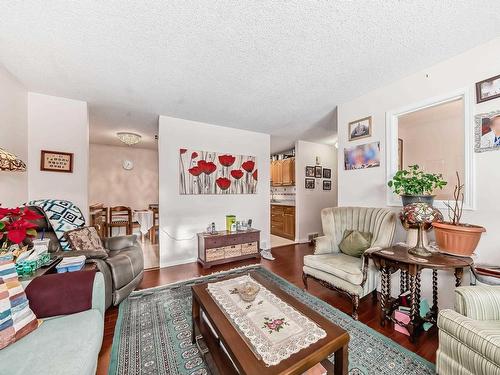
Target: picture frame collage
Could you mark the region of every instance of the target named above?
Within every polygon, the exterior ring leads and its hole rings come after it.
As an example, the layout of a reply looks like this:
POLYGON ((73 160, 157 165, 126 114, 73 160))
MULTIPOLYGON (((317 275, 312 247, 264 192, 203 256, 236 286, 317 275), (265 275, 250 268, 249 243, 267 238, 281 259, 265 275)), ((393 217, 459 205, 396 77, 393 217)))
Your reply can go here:
POLYGON ((319 165, 314 166, 306 166, 305 173, 305 188, 307 189, 314 190, 316 187, 316 179, 323 179, 322 184, 322 190, 327 191, 332 190, 332 172, 331 168, 324 168, 319 165))

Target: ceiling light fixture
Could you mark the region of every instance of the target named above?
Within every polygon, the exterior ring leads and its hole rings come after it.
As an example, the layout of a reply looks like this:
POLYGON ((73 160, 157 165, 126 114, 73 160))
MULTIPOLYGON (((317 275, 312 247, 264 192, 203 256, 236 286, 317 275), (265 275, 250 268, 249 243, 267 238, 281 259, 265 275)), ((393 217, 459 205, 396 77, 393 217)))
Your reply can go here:
POLYGON ((19 171, 21 172, 26 171, 26 164, 20 159, 15 155, 7 151, 0 147, 0 170, 5 171, 19 171))
POLYGON ((116 134, 120 141, 128 145, 129 146, 136 144, 140 142, 142 137, 138 134, 129 132, 118 132, 116 134))

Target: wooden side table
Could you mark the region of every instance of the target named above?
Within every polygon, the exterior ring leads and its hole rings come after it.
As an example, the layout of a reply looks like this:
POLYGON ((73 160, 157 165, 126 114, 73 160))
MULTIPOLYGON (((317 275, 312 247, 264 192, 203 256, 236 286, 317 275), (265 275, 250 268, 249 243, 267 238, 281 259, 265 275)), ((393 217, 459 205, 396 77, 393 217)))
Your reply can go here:
POLYGON ((424 323, 429 322, 436 325, 438 311, 438 270, 453 269, 456 277, 455 286, 460 287, 463 275, 463 268, 473 266, 473 260, 468 257, 457 257, 437 252, 426 258, 414 256, 408 253, 408 247, 397 245, 376 251, 369 255, 373 260, 376 266, 381 272, 381 325, 385 326, 385 321, 389 320, 406 328, 410 334, 410 341, 414 342, 424 323), (398 306, 398 298, 391 297, 391 273, 400 271, 400 294, 409 290, 411 303, 410 310, 410 321, 407 325, 391 316, 398 306), (421 273, 422 269, 432 269, 432 306, 426 317, 420 317, 420 299, 421 273))

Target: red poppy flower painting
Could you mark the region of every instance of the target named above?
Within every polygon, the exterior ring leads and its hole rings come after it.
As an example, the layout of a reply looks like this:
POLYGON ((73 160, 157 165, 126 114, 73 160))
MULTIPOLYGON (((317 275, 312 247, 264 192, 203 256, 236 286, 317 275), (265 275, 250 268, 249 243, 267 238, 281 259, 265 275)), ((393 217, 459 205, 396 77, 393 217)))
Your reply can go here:
POLYGON ((243 178, 243 171, 242 171, 238 169, 239 170, 233 170, 230 172, 231 176, 237 180, 239 180, 242 176, 243 178))
POLYGON ((188 168, 188 172, 192 175, 197 177, 198 176, 202 173, 202 169, 198 166, 195 166, 189 169, 188 168))
POLYGON ((220 164, 226 167, 233 165, 236 159, 236 157, 235 156, 224 154, 226 155, 221 155, 218 157, 220 164))
POLYGON ((179 181, 180 194, 202 194, 255 194, 257 190, 257 179, 256 158, 253 156, 249 156, 227 153, 222 153, 185 149, 187 148, 180 149, 179 162, 180 183, 179 181))
POLYGON ((232 181, 227 178, 223 177, 219 177, 216 181, 216 183, 219 188, 223 190, 227 190, 230 186, 232 181))
POLYGON ((250 173, 254 170, 255 164, 256 163, 252 160, 247 160, 241 165, 244 170, 250 173))

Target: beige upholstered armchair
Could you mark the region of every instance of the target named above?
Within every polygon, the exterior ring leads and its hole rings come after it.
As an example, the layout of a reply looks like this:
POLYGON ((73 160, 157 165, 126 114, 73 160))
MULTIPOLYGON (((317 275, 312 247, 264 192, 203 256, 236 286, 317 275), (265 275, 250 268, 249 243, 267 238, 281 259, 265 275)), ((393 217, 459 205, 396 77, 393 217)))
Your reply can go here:
POLYGON ((304 257, 303 276, 304 285, 307 290, 307 279, 310 278, 331 289, 346 294, 351 298, 353 305, 352 315, 353 319, 358 319, 358 311, 359 299, 376 290, 379 279, 379 273, 373 264, 366 255, 376 249, 392 246, 396 222, 396 214, 389 209, 356 207, 334 207, 321 210, 322 225, 324 236, 317 238, 314 255, 308 255, 304 257), (346 230, 357 230, 361 232, 369 232, 373 235, 370 247, 361 258, 350 256, 340 252, 339 245, 346 230))
POLYGON ((444 309, 439 312, 437 324, 439 329, 439 346, 436 359, 437 371, 438 375, 500 375, 500 286, 493 286, 483 285, 481 286, 463 286, 455 289, 455 310, 444 309))

